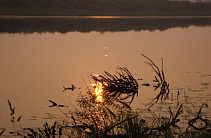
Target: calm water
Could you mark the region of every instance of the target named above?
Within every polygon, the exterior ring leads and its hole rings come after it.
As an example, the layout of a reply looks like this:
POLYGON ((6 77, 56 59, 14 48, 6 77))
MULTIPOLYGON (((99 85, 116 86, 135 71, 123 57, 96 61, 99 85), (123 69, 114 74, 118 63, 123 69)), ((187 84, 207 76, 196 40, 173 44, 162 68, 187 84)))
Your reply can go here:
MULTIPOLYGON (((41 118, 46 117, 46 113, 50 113, 62 115, 57 109, 49 108, 48 98, 62 104, 71 102, 74 105, 79 92, 85 93, 85 85, 90 83, 88 77, 91 73, 96 74, 101 74, 105 70, 114 73, 117 66, 123 66, 129 69, 136 79, 141 78, 140 85, 145 82, 151 83, 155 74, 152 72, 151 68, 143 62, 147 60, 140 54, 144 54, 152 59, 157 65, 161 67, 161 58, 164 58, 164 68, 166 79, 170 85, 171 92, 184 91, 193 98, 193 102, 197 104, 204 102, 210 103, 211 99, 210 85, 211 81, 211 18, 186 17, 180 18, 176 17, 156 18, 144 17, 146 18, 114 18, 116 17, 108 18, 75 18, 58 18, 54 17, 48 18, 41 18, 35 17, 31 18, 19 17, 14 18, 8 17, 1 17, 0 20, 0 120, 0 128, 11 128, 9 107, 7 101, 8 98, 16 108, 16 117, 22 115, 22 127, 35 126, 39 126, 48 120, 41 118), (78 89, 74 91, 67 91, 63 92, 63 86, 71 86, 73 83, 78 89)), ((149 99, 156 95, 152 88, 140 86, 139 95, 132 105, 134 108, 143 107, 143 103, 149 102, 149 99)))

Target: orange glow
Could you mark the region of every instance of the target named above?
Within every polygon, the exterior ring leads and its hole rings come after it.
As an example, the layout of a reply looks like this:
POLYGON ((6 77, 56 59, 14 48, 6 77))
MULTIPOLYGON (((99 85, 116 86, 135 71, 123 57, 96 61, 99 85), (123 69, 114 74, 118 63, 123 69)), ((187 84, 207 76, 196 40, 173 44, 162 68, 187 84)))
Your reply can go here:
POLYGON ((99 83, 95 84, 95 91, 96 99, 95 100, 97 103, 102 102, 103 102, 103 96, 102 98, 103 91, 103 87, 102 83, 98 82, 99 83))

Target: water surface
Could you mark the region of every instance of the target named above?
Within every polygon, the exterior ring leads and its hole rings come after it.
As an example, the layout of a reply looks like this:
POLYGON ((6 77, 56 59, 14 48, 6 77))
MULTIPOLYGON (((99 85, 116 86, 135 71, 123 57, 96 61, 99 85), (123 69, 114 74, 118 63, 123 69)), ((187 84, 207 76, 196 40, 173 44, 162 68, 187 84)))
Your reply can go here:
MULTIPOLYGON (((166 76, 166 80, 170 83, 171 92, 184 91, 190 96, 193 97, 193 101, 197 104, 211 100, 210 90, 211 76, 211 66, 210 62, 211 56, 211 18, 187 17, 180 18, 176 17, 132 18, 71 18, 58 18, 54 17, 48 18, 25 18, 5 18, 0 18, 0 93, 1 97, 0 104, 0 127, 10 128, 9 107, 7 101, 8 98, 16 108, 16 112, 17 116, 22 115, 22 127, 35 126, 39 126, 45 122, 45 119, 39 119, 47 113, 62 114, 56 109, 51 109, 47 100, 50 99, 62 104, 64 103, 69 104, 69 101, 74 104, 79 92, 85 93, 85 87, 90 83, 88 77, 91 73, 96 74, 101 74, 105 70, 114 73, 117 66, 123 66, 129 69, 136 79, 142 78, 143 80, 139 81, 140 85, 145 82, 154 83, 152 82, 154 75, 151 68, 143 62, 147 60, 140 54, 144 54, 152 59, 157 65, 161 67, 161 58, 164 58, 164 71, 166 76), (64 86, 70 86, 74 84, 79 90, 62 92, 64 86)), ((139 95, 132 105, 134 108, 143 107, 142 103, 147 103, 149 98, 155 97, 156 93, 153 88, 140 86, 139 95)))

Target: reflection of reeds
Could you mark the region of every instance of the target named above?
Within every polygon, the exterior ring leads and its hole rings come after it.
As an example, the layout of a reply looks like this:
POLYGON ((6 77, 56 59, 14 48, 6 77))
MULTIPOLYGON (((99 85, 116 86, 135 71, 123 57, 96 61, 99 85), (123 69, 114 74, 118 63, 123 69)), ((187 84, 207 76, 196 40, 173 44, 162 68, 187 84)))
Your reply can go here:
POLYGON ((195 129, 196 130, 202 130, 206 129, 209 125, 211 125, 209 122, 211 122, 209 120, 205 118, 206 119, 202 118, 201 113, 202 109, 204 105, 207 107, 209 106, 206 104, 202 104, 202 105, 199 110, 196 117, 190 120, 189 119, 188 125, 189 123, 189 127, 191 127, 195 129), (193 125, 197 122, 195 121, 201 121, 201 123, 204 123, 204 126, 200 127, 193 125))
POLYGON ((156 74, 156 75, 153 81, 156 83, 158 83, 152 87, 154 87, 154 90, 160 89, 160 91, 158 95, 154 98, 153 98, 151 102, 149 103, 150 107, 152 106, 160 100, 163 101, 161 100, 166 100, 168 98, 170 90, 169 89, 169 84, 166 82, 163 69, 163 59, 161 59, 162 63, 162 66, 161 71, 159 68, 152 60, 143 54, 141 55, 143 56, 147 59, 149 60, 144 62, 151 67, 156 74))

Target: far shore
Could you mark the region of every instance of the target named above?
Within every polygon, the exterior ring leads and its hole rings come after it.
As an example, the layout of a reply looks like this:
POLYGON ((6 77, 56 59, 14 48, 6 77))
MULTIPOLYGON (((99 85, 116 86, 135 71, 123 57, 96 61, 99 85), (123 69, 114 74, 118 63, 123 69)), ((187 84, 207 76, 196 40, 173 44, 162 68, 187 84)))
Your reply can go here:
POLYGON ((147 11, 129 12, 121 12, 103 11, 81 11, 63 10, 45 9, 36 9, 18 8, 0 8, 0 15, 9 16, 9 15, 18 16, 211 16, 211 11, 147 11))

